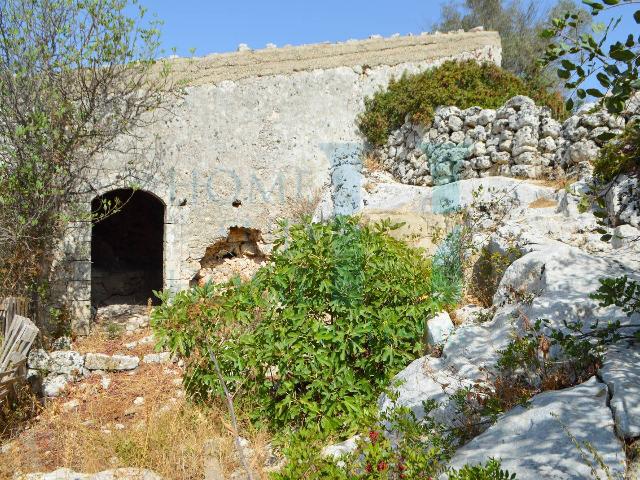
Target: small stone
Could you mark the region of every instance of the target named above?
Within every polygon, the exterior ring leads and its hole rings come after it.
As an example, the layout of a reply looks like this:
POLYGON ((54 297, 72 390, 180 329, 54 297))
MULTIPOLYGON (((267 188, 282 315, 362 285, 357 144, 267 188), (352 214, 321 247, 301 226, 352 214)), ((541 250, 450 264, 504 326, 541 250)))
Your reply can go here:
POLYGON ((156 353, 144 355, 143 359, 143 363, 166 363, 170 362, 171 358, 171 352, 162 352, 160 353, 156 353))
POLYGON ((443 344, 454 329, 454 325, 447 312, 441 312, 427 322, 427 345, 434 346, 443 344))
POLYGON ((459 117, 454 115, 450 115, 448 118, 447 122, 449 126, 449 130, 453 132, 456 132, 462 130, 463 126, 463 120, 459 117))
POLYGON ((66 412, 76 411, 77 409, 80 405, 80 401, 78 399, 74 399, 72 400, 67 402, 63 404, 62 405, 62 410, 66 412))
POLYGON ((134 405, 139 406, 143 405, 145 402, 145 401, 144 397, 138 396, 140 397, 136 397, 133 402, 134 405))
POLYGON ((130 370, 137 368, 140 360, 137 356, 115 355, 111 356, 99 353, 88 353, 85 357, 85 368, 92 370, 117 371, 130 370))
POLYGON ((56 397, 60 395, 64 390, 70 381, 70 376, 63 374, 50 374, 43 380, 42 387, 44 396, 49 397, 56 397))
POLYGON ((104 390, 108 390, 112 382, 112 380, 107 376, 103 376, 101 380, 101 385, 104 390))
POLYGON ((69 350, 71 349, 72 341, 70 337, 66 336, 63 336, 56 339, 52 342, 52 349, 60 351, 61 350, 69 350))

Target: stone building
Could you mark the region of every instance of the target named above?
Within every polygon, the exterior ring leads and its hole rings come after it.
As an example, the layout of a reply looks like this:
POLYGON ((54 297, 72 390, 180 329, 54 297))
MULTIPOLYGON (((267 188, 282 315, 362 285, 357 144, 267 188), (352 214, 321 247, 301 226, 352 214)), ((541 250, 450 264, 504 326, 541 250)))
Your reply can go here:
POLYGON ((181 289, 193 282, 204 263, 244 253, 257 256, 269 244, 278 219, 294 216, 312 205, 320 190, 328 191, 336 212, 349 213, 359 208, 361 200, 347 187, 358 180, 364 140, 357 128, 357 116, 363 111, 365 98, 405 72, 418 73, 450 59, 471 59, 501 63, 501 48, 498 33, 480 31, 395 37, 247 51, 172 61, 172 77, 184 85, 184 93, 167 112, 159 112, 157 120, 135 140, 143 155, 114 153, 100 160, 90 194, 80 204, 85 210, 98 208, 102 199, 125 201, 121 211, 98 223, 73 222, 63 242, 63 254, 55 263, 62 279, 62 299, 69 309, 75 332, 87 332, 92 316, 92 307, 113 303, 146 303, 153 289, 181 289))

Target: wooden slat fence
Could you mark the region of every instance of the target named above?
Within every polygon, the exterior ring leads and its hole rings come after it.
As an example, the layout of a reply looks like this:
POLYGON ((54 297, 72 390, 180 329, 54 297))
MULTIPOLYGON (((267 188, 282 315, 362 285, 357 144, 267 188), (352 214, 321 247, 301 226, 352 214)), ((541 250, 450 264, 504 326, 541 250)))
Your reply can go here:
POLYGON ((4 400, 13 390, 14 385, 21 379, 26 377, 26 365, 27 355, 38 334, 39 330, 31 320, 21 314, 26 312, 28 308, 28 303, 12 298, 4 300, 0 313, 2 325, 3 338, 0 348, 0 401, 4 400))

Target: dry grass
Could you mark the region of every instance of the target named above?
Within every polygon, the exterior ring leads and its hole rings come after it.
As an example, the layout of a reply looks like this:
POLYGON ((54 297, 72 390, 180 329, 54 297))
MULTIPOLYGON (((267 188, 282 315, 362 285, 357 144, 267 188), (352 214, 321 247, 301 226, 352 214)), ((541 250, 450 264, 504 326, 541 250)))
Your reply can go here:
POLYGON ((83 353, 97 352, 111 355, 116 354, 144 356, 143 355, 154 352, 154 343, 145 343, 132 348, 128 348, 123 345, 136 342, 150 335, 151 331, 147 328, 136 332, 124 332, 117 335, 110 334, 103 330, 98 330, 87 336, 78 338, 73 344, 73 350, 83 353))
POLYGON ((557 201, 550 199, 542 197, 535 200, 528 205, 528 208, 533 209, 548 208, 555 207, 558 205, 557 201))
POLYGON ((298 223, 308 216, 313 216, 322 199, 322 189, 319 188, 315 189, 307 195, 302 195, 294 197, 287 197, 286 204, 287 209, 286 213, 286 217, 294 223, 298 223))
MULTIPOLYGON (((239 467, 226 410, 222 403, 206 406, 193 404, 185 399, 181 384, 182 370, 173 364, 142 364, 136 371, 109 374, 111 383, 106 390, 101 383, 101 376, 95 375, 69 387, 67 397, 51 400, 43 409, 38 417, 30 422, 22 432, 9 441, 0 456, 0 478, 11 478, 15 472, 44 472, 66 467, 76 471, 90 473, 120 467, 150 468, 166 479, 187 480, 204 478, 204 449, 206 441, 213 440, 218 446, 217 455, 226 478, 239 467), (136 397, 144 397, 143 405, 134 405, 136 397), (71 401, 77 402, 76 408, 69 407, 71 401)), ((252 430, 246 422, 242 422, 241 435, 248 439, 256 454, 252 461, 256 478, 267 478, 260 468, 264 463, 265 447, 269 439, 266 434, 252 430)), ((117 352, 112 340, 96 337, 83 341, 82 346, 100 351, 102 346, 117 352)), ((125 336, 126 341, 133 341, 136 336, 125 336)))
POLYGON ((577 181, 577 177, 559 177, 555 178, 531 179, 525 181, 528 183, 530 183, 543 186, 550 187, 556 190, 560 190, 568 188, 569 186, 577 181))
POLYGON ((368 154, 364 155, 362 160, 363 166, 367 171, 371 172, 384 171, 384 168, 375 154, 371 153, 366 153, 368 154))

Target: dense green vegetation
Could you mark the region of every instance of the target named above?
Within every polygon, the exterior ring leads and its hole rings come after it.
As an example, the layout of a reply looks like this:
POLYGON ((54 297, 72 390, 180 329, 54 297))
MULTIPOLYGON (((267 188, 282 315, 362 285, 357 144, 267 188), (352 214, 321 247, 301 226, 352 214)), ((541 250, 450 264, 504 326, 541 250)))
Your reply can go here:
POLYGON ((538 62, 540 54, 549 45, 550 39, 541 37, 541 32, 550 26, 553 19, 569 12, 577 17, 578 34, 586 30, 591 20, 588 11, 578 5, 575 0, 556 0, 552 2, 543 2, 532 0, 507 1, 503 0, 465 0, 458 2, 442 2, 441 19, 433 28, 445 32, 461 29, 467 31, 478 26, 484 26, 485 30, 497 31, 500 35, 502 47, 502 67, 520 77, 542 85, 558 86, 558 80, 552 68, 542 68, 538 62))
POLYGON ((402 125, 408 114, 415 121, 427 125, 432 121, 435 110, 438 106, 456 106, 463 109, 475 106, 487 108, 497 108, 515 95, 527 95, 540 104, 550 106, 557 116, 563 113, 563 101, 559 95, 550 93, 543 87, 532 86, 515 75, 491 63, 480 64, 474 61, 457 62, 449 60, 440 66, 419 74, 404 75, 399 79, 392 80, 386 90, 379 91, 372 97, 365 100, 365 111, 359 119, 360 130, 373 145, 382 145, 387 139, 389 134, 402 125))
POLYGON ((640 122, 637 122, 628 124, 623 133, 614 139, 610 140, 602 149, 598 157, 594 162, 594 174, 599 181, 606 183, 615 179, 617 175, 628 173, 637 174, 640 170, 640 122))
POLYGON ((326 224, 301 223, 283 231, 273 253, 272 262, 247 283, 232 282, 225 285, 208 285, 173 295, 162 294, 163 305, 154 311, 152 323, 162 346, 189 359, 184 385, 192 396, 203 399, 222 392, 210 358, 212 352, 217 355, 229 387, 237 393, 235 398, 257 423, 279 428, 316 424, 325 432, 353 429, 395 373, 423 353, 422 339, 426 322, 434 313, 457 302, 460 288, 448 272, 457 272, 445 257, 436 265, 437 288, 432 282, 432 265, 421 250, 411 248, 387 235, 394 226, 388 223, 360 226, 356 218, 340 217, 326 224))

